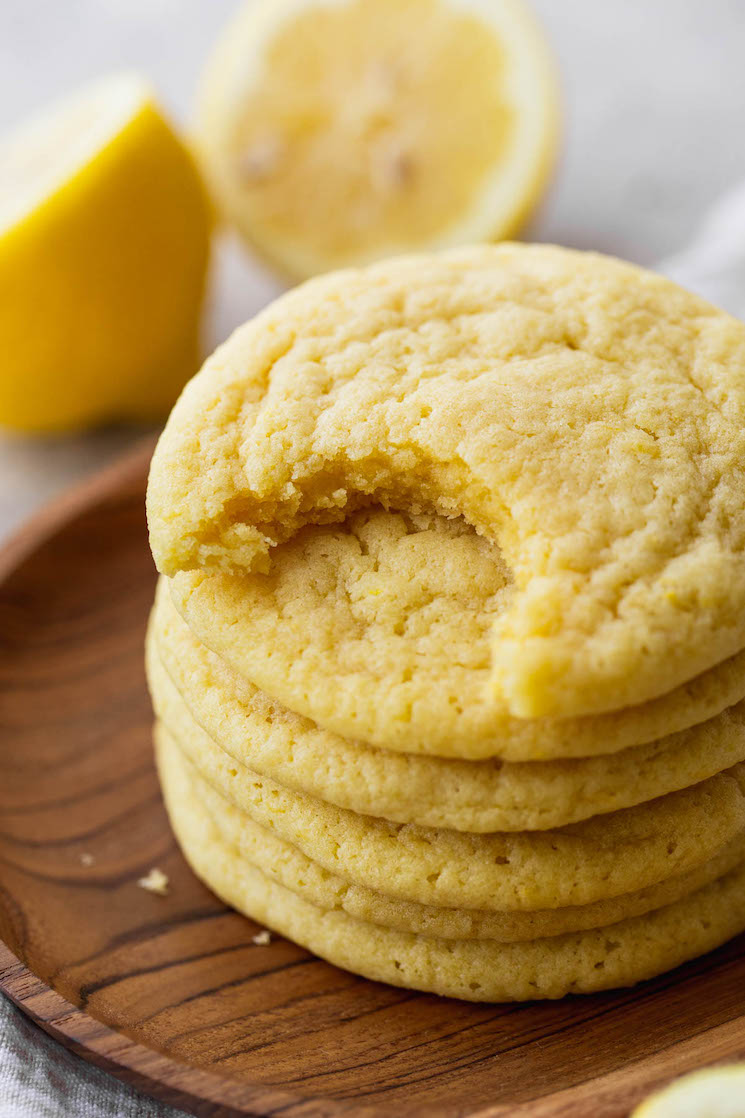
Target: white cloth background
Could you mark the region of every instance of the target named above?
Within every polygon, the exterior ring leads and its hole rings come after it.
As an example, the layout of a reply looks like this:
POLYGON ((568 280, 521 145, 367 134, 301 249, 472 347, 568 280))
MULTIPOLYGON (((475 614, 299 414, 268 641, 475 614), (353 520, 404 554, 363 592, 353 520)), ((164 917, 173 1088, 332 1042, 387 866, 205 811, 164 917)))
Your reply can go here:
MULTIPOLYGON (((745 319, 745 185, 745 140, 745 10, 738 0, 532 0, 557 52, 564 82, 566 128, 563 156, 551 191, 530 232, 531 238, 609 252, 645 264, 652 264, 745 319)), ((186 121, 204 49, 235 4, 235 0, 2 0, 0 7, 0 131, 52 97, 87 78, 121 66, 141 69, 152 77, 175 118, 186 121)), ((0 997, 0 1118, 160 1118, 177 1112, 145 1099, 56 1045, 0 997)), ((84 437, 31 441, 0 435, 0 538, 58 489, 114 457, 137 436, 129 431, 107 431, 84 437)), ((277 282, 229 241, 221 246, 205 321, 205 345, 209 347, 278 292, 277 282)))

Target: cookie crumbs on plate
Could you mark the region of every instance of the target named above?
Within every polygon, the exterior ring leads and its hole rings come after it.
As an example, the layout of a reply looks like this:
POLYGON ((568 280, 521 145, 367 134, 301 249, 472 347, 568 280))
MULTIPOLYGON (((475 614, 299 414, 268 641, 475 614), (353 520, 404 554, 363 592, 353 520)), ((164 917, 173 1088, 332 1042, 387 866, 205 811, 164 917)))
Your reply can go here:
POLYGON ((94 856, 87 852, 85 852, 80 854, 80 860, 81 864, 85 867, 89 867, 93 865, 95 860, 94 856))
POLYGON ((265 929, 254 935, 251 939, 252 943, 257 946, 268 946, 271 942, 271 933, 269 930, 265 929))
POLYGON ((162 896, 167 896, 169 889, 169 877, 158 868, 154 866, 145 877, 141 878, 136 882, 138 886, 147 891, 162 896))

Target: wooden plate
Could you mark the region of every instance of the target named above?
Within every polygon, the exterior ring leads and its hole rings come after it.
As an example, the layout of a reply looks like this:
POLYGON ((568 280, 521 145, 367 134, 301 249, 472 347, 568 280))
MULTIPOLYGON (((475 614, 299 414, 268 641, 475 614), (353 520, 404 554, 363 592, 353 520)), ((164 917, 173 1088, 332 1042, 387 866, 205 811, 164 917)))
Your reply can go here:
POLYGON ((0 986, 33 1020, 81 1055, 156 1096, 201 1115, 366 1116, 441 1116, 445 1118, 620 1118, 655 1085, 692 1066, 745 1055, 745 941, 742 937, 704 959, 631 991, 522 1006, 471 1005, 377 985, 331 967, 281 938, 263 947, 251 943, 257 926, 228 910, 192 876, 174 844, 161 803, 151 758, 150 710, 142 668, 143 635, 155 580, 147 545, 142 501, 149 447, 48 509, 2 553, 0 569, 0 986), (166 898, 147 893, 135 884, 153 865, 167 872, 172 886, 166 898))

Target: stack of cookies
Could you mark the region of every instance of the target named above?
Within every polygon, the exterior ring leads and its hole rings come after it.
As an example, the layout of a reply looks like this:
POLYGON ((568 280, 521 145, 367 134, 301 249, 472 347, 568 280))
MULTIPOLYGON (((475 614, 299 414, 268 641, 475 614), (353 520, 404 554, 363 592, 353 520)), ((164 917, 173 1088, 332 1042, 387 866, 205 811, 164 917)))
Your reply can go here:
POLYGON ((148 637, 148 672, 155 709, 158 770, 174 831, 194 871, 231 905, 336 964, 378 980, 473 1000, 533 999, 631 984, 709 950, 745 928, 745 326, 660 278, 607 258, 548 247, 502 245, 408 258, 319 278, 283 297, 231 338, 188 386, 170 419, 153 461, 148 497, 152 547, 161 577, 148 637))

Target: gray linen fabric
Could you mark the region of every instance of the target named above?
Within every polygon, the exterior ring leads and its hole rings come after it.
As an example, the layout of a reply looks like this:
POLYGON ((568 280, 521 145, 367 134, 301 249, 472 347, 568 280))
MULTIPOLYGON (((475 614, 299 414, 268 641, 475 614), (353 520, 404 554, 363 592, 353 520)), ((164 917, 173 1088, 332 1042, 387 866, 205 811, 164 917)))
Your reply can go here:
POLYGON ((0 995, 0 1118, 68 1118, 181 1118, 183 1112, 146 1098, 102 1071, 88 1064, 53 1040, 14 1007, 8 999, 0 995))

